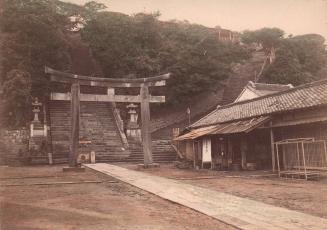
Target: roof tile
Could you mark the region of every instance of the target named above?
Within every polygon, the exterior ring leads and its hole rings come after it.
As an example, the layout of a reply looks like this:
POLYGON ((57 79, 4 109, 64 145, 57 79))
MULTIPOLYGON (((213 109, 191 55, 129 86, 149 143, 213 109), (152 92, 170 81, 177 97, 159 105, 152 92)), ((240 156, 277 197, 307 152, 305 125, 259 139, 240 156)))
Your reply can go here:
POLYGON ((327 104, 327 79, 318 81, 303 85, 280 92, 244 101, 237 102, 220 107, 191 125, 190 128, 205 126, 237 120, 245 119, 275 113, 307 108, 327 104))

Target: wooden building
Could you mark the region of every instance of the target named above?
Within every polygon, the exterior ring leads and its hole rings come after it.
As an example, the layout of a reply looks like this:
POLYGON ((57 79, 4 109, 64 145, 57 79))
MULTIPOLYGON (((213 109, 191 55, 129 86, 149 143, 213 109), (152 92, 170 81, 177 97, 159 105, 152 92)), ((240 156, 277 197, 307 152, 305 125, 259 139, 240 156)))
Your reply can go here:
POLYGON ((216 27, 217 31, 218 38, 220 41, 227 42, 238 43, 242 40, 240 38, 240 33, 232 31, 218 27, 216 27))
POLYGON ((285 85, 281 84, 272 84, 260 83, 249 81, 237 98, 234 102, 242 101, 251 99, 279 92, 292 88, 294 88, 292 84, 285 85))
MULTIPOLYGON (((235 102, 227 105, 218 107, 213 111, 188 127, 184 132, 174 139, 178 144, 179 151, 188 159, 193 161, 195 166, 206 167, 207 162, 210 167, 223 170, 240 168, 245 169, 275 169, 280 165, 286 169, 287 155, 283 155, 277 163, 276 156, 277 150, 274 143, 302 138, 310 138, 304 140, 321 140, 324 145, 310 147, 308 142, 305 143, 305 147, 309 155, 301 158, 307 160, 307 165, 311 164, 311 168, 327 169, 327 161, 326 146, 325 142, 327 138, 327 80, 318 81, 252 99, 235 102), (313 160, 313 151, 317 152, 321 158, 313 160)), ((283 151, 287 148, 282 147, 283 151)))

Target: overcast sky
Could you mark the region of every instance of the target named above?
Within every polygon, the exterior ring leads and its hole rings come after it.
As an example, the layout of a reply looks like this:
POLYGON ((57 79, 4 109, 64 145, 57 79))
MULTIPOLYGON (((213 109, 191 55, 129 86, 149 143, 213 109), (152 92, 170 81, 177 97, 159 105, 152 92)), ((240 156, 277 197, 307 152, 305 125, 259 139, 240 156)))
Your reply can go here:
MULTIPOLYGON (((109 11, 124 12, 122 13, 131 14, 139 12, 153 12, 159 10, 162 15, 159 19, 164 20, 176 19, 181 20, 187 20, 192 23, 202 24, 209 27, 220 26, 231 30, 242 31, 246 29, 254 30, 264 27, 278 27, 284 30, 286 33, 296 35, 310 33, 317 33, 323 35, 327 40, 327 0, 97 0, 97 2, 101 2, 107 5, 109 11)), ((82 4, 91 0, 65 0, 73 3, 82 4)))

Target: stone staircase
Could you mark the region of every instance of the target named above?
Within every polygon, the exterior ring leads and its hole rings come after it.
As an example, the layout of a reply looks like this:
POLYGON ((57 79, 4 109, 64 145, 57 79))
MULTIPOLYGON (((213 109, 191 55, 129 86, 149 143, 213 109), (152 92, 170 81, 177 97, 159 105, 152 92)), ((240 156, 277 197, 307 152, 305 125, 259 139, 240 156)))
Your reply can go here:
MULTIPOLYGON (((88 153, 95 150, 96 156, 96 161, 102 162, 104 161, 117 160, 128 157, 130 153, 124 149, 113 115, 111 105, 107 103, 91 102, 81 102, 80 133, 79 153, 88 153)), ((49 106, 51 129, 52 148, 54 163, 64 163, 68 161, 71 122, 70 111, 70 102, 62 101, 51 101, 49 106)))
MULTIPOLYGON (((125 149, 113 114, 113 109, 110 103, 90 102, 81 102, 80 139, 79 153, 95 151, 97 162, 143 162, 143 153, 142 146, 138 143, 131 141, 128 149, 125 149)), ((62 101, 51 101, 49 104, 50 123, 51 129, 50 133, 51 135, 52 148, 54 163, 66 163, 68 160, 70 132, 71 127, 70 122, 70 102, 62 101)), ((71 68, 70 72, 78 74, 99 77, 103 77, 102 69, 97 64, 87 44, 82 41, 79 33, 70 33, 67 38, 70 43, 71 68)), ((153 156, 155 162, 168 162, 176 159, 176 154, 167 140, 153 141, 153 156)), ((105 92, 99 92, 99 89, 81 87, 82 93, 107 93, 105 92)))
MULTIPOLYGON (((152 140, 152 149, 153 161, 157 163, 164 163, 171 162, 177 160, 177 156, 175 151, 171 145, 171 144, 170 140, 152 140)), ((143 150, 141 144, 133 140, 129 140, 129 142, 131 153, 129 157, 124 160, 127 162, 135 162, 139 163, 143 162, 143 150)))
MULTIPOLYGON (((120 136, 112 111, 111 104, 99 102, 81 102, 80 138, 79 151, 81 153, 89 153, 95 150, 97 162, 143 162, 143 150, 141 144, 133 140, 129 139, 129 148, 125 149, 120 136)), ((54 163, 64 163, 68 162, 69 146, 71 124, 70 109, 70 102, 62 101, 51 101, 49 104, 49 108, 51 128, 50 135, 51 133, 53 158, 54 163)), ((170 162, 176 160, 176 153, 170 144, 170 140, 153 140, 153 156, 154 162, 160 163, 165 162, 170 162)))

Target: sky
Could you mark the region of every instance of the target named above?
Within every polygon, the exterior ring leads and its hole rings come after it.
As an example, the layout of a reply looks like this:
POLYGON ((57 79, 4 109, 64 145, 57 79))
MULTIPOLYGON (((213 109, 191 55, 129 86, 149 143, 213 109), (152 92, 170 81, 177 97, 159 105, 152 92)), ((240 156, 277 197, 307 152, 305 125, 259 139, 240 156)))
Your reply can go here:
MULTIPOLYGON (((214 27, 218 25, 223 28, 238 31, 259 29, 265 27, 277 27, 282 29, 288 34, 298 35, 302 34, 315 33, 323 35, 327 41, 327 0, 96 0, 107 5, 109 11, 121 12, 129 15, 140 12, 151 12, 160 11, 161 15, 160 20, 170 20, 174 19, 181 20, 186 20, 190 22, 204 25, 210 27, 214 27)), ((91 0, 64 0, 64 1, 81 4, 91 0)))

